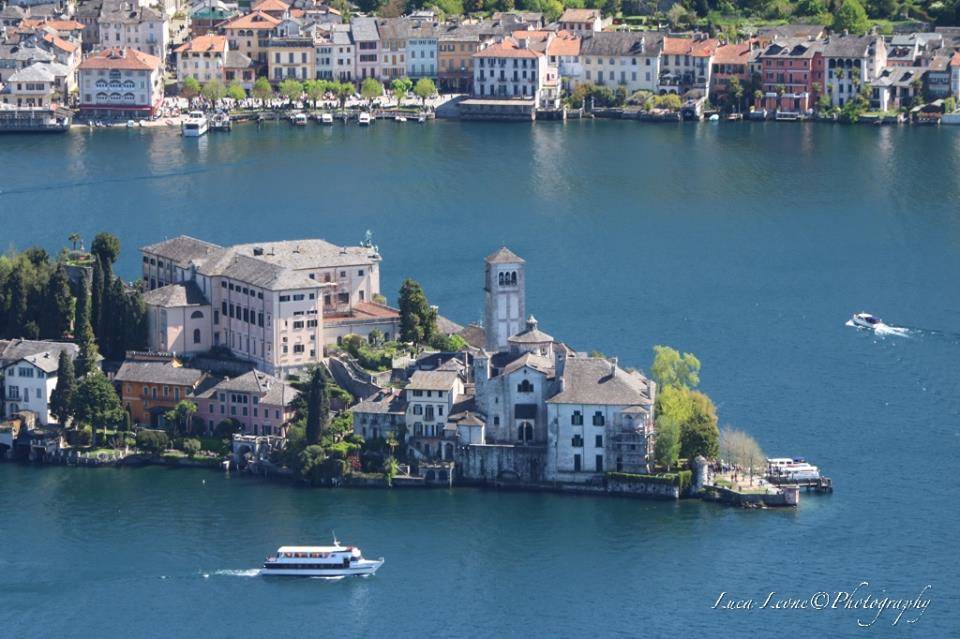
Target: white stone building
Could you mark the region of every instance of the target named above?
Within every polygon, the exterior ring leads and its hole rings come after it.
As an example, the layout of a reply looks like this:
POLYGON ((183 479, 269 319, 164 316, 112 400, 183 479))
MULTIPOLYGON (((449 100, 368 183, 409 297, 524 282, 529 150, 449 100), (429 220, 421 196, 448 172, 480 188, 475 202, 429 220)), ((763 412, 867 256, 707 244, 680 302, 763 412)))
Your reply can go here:
POLYGON ((49 398, 56 387, 58 379, 57 375, 60 352, 65 351, 72 360, 80 352, 76 344, 16 339, 18 340, 0 340, 0 381, 3 390, 2 417, 9 417, 20 411, 31 411, 37 415, 37 421, 45 426, 57 420, 49 411, 49 398))
POLYGON ((189 77, 193 77, 202 85, 213 79, 225 83, 225 68, 229 47, 227 36, 212 34, 207 34, 196 37, 180 46, 176 49, 177 59, 177 80, 181 85, 189 77))
POLYGON ((633 32, 601 32, 592 34, 582 40, 579 59, 582 66, 582 72, 578 79, 571 78, 572 87, 584 83, 606 86, 613 90, 622 85, 629 95, 639 90, 656 91, 660 72, 659 42, 649 34, 633 32))
POLYGON ((160 58, 130 48, 110 48, 89 55, 79 66, 80 109, 81 116, 121 119, 147 118, 156 114, 163 100, 163 67, 160 58))
POLYGON ((486 350, 492 353, 508 348, 508 337, 520 332, 525 316, 525 287, 524 260, 505 247, 501 247, 498 251, 488 256, 485 261, 485 312, 484 325, 486 332, 486 350))
POLYGON ((404 389, 404 398, 406 402, 405 421, 408 433, 408 440, 415 450, 427 457, 443 455, 440 447, 447 421, 453 412, 453 407, 457 400, 464 392, 464 382, 457 370, 436 370, 434 371, 416 371, 411 377, 408 384, 404 389))
POLYGON ((169 22, 163 11, 136 3, 122 2, 115 5, 105 5, 98 20, 99 30, 99 43, 101 47, 116 47, 133 48, 165 61, 168 53, 170 40, 169 22))
POLYGON ((858 36, 842 35, 832 35, 825 40, 823 49, 824 67, 824 87, 833 105, 841 107, 852 98, 856 97, 863 88, 869 88, 878 77, 881 70, 886 67, 887 55, 883 37, 879 35, 858 36))
POLYGON ((558 70, 549 66, 547 53, 529 47, 531 40, 527 38, 506 37, 499 41, 483 48, 473 55, 474 63, 473 96, 481 98, 522 100, 530 101, 534 108, 556 108, 558 99, 555 90, 559 83, 558 70))

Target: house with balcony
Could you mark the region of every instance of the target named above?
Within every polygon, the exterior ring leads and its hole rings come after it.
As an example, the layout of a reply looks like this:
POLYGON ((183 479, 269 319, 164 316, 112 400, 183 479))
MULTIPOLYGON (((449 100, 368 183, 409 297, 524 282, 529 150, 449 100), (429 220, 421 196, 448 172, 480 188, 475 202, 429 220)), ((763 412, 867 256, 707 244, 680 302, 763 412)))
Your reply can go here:
POLYGON ((579 82, 573 85, 584 83, 610 87, 613 90, 622 85, 629 95, 639 90, 656 91, 658 84, 658 79, 661 74, 660 38, 655 34, 648 32, 599 32, 587 34, 582 40, 580 47, 580 61, 582 72, 579 82))
POLYGON ((761 67, 761 95, 755 106, 781 117, 798 117, 811 112, 823 89, 824 77, 824 42, 817 40, 794 38, 773 41, 759 55, 761 67))
POLYGON ((229 420, 239 425, 239 433, 244 435, 285 437, 287 424, 294 416, 293 402, 300 392, 286 382, 258 370, 253 370, 235 377, 211 380, 197 388, 190 398, 197 406, 196 418, 201 419, 207 432, 213 432, 220 423, 229 420))
POLYGON ((351 38, 354 44, 355 58, 355 80, 359 82, 368 77, 378 79, 383 78, 381 58, 382 53, 380 37, 376 18, 371 17, 355 17, 350 20, 351 38))
POLYGON ((699 91, 701 96, 706 96, 710 87, 713 57, 719 45, 717 40, 698 33, 691 37, 664 37, 660 51, 660 73, 657 90, 660 94, 673 93, 683 95, 692 90, 699 91))
POLYGON ((751 87, 753 78, 753 65, 759 52, 759 44, 757 40, 750 39, 739 43, 726 43, 718 45, 713 58, 709 93, 712 103, 727 105, 731 104, 730 87, 731 80, 736 79, 739 83, 744 92, 745 98, 752 91, 751 87))
POLYGON ((291 35, 289 36, 275 36, 270 38, 267 46, 268 76, 271 82, 278 84, 286 79, 294 79, 303 82, 317 77, 316 68, 316 52, 314 39, 308 35, 291 35))
POLYGON ((483 24, 443 24, 438 27, 437 45, 438 87, 441 91, 467 93, 471 92, 473 81, 473 54, 479 50, 481 43, 487 41, 487 36, 483 34, 483 24))
POLYGON ((237 51, 251 60, 260 68, 265 68, 267 64, 267 51, 270 39, 275 28, 282 21, 269 14, 258 11, 252 12, 232 19, 220 26, 222 32, 227 37, 230 51, 237 51))
POLYGON ((161 10, 145 4, 124 1, 116 4, 105 5, 98 20, 98 43, 100 47, 135 49, 165 62, 168 53, 170 41, 169 22, 161 10))
POLYGON ((195 37, 175 49, 176 56, 177 80, 181 85, 189 77, 193 77, 202 85, 212 80, 226 83, 225 72, 229 50, 228 40, 226 36, 213 34, 208 34, 195 37))
POLYGON ((164 95, 162 59, 131 48, 109 48, 90 54, 79 66, 80 116, 89 119, 122 120, 152 118, 159 110, 164 95))
POLYGON ((858 95, 863 88, 869 88, 881 70, 887 66, 887 50, 882 36, 876 35, 859 36, 843 35, 832 35, 823 41, 824 81, 821 95, 829 95, 833 106, 843 107, 846 102, 858 95))
POLYGON ((49 404, 50 398, 58 382, 58 366, 61 352, 65 352, 70 359, 75 359, 79 351, 77 345, 70 343, 15 339, 0 341, 0 419, 9 418, 22 411, 29 411, 35 414, 38 422, 45 426, 56 422, 56 417, 50 413, 49 404))
POLYGON ((600 9, 592 9, 566 8, 558 21, 560 30, 571 32, 575 34, 584 35, 601 31, 603 27, 603 21, 600 9))
POLYGON ((180 401, 189 400, 206 376, 203 371, 183 366, 178 360, 171 356, 159 356, 144 360, 127 358, 114 376, 113 380, 124 408, 130 415, 133 423, 153 427, 163 427, 165 423, 165 413, 174 408, 180 401))
POLYGON ((504 37, 499 41, 484 47, 473 55, 474 67, 472 98, 459 103, 461 117, 465 119, 535 119, 537 109, 559 109, 559 71, 554 67, 550 67, 546 50, 547 41, 523 31, 523 37, 504 37))

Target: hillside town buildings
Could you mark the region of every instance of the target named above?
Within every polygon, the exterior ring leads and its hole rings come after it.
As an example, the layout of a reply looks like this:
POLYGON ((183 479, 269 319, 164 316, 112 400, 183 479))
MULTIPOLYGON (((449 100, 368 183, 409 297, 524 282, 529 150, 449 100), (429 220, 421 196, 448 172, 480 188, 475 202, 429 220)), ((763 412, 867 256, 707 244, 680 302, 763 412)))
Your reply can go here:
POLYGON ((49 401, 58 381, 57 371, 61 352, 65 352, 70 359, 75 359, 79 351, 77 345, 71 343, 15 339, 0 341, 0 418, 9 418, 21 411, 29 411, 35 413, 38 422, 44 426, 56 422, 56 417, 50 413, 49 401))

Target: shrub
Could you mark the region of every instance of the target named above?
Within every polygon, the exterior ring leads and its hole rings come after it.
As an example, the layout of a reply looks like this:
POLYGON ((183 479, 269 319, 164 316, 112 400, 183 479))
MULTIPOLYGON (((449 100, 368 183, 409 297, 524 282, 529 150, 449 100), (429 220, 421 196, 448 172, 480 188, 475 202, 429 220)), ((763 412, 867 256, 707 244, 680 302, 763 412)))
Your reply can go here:
POLYGON ((80 447, 89 446, 92 440, 92 434, 90 428, 86 426, 82 428, 67 431, 67 441, 72 446, 80 447))
POLYGON ((193 456, 200 452, 201 448, 201 444, 199 440, 193 438, 183 439, 180 449, 188 455, 193 456))
POLYGON ((162 431, 144 429, 137 433, 136 440, 136 445, 140 448, 152 452, 158 452, 166 448, 169 444, 169 438, 166 432, 162 431))

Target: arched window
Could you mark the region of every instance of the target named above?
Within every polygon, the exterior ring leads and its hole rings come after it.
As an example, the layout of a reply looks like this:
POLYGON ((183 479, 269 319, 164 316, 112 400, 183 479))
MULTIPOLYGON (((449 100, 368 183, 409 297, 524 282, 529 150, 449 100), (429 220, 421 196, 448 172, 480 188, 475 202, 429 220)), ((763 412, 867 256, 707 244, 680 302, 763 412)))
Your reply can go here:
POLYGON ((196 344, 200 344, 201 342, 201 330, 198 328, 193 330, 193 343, 196 344))
POLYGON ((512 285, 516 285, 517 283, 517 273, 512 271, 511 275, 511 279, 510 284, 512 285))
POLYGON ((525 379, 518 385, 517 389, 519 393, 530 393, 534 391, 534 386, 529 380, 525 379))
POLYGON ((423 413, 423 409, 422 405, 418 404, 415 404, 413 408, 413 414, 418 415, 422 415, 423 413))
POLYGON ((532 441, 533 437, 533 426, 526 422, 524 422, 519 425, 518 430, 518 440, 522 442, 528 442, 532 441))
POLYGON ((203 315, 202 311, 196 310, 198 311, 194 311, 191 315, 191 319, 202 319, 203 315))
POLYGON ((500 286, 504 285, 505 274, 501 272, 498 277, 498 282, 500 286))

